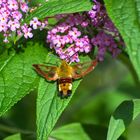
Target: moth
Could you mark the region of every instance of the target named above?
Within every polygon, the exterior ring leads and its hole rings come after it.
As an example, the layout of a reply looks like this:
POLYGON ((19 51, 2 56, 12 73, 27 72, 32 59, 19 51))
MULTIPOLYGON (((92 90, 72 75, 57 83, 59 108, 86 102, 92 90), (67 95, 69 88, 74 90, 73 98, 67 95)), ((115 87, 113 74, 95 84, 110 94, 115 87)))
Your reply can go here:
POLYGON ((60 66, 49 66, 42 64, 33 64, 33 66, 37 73, 43 77, 48 81, 57 81, 58 89, 58 97, 59 95, 61 99, 66 98, 67 98, 71 95, 72 91, 72 84, 73 80, 79 79, 83 77, 93 70, 97 64, 99 62, 96 59, 94 60, 89 62, 79 63, 72 65, 68 64, 65 60, 62 60, 60 66))

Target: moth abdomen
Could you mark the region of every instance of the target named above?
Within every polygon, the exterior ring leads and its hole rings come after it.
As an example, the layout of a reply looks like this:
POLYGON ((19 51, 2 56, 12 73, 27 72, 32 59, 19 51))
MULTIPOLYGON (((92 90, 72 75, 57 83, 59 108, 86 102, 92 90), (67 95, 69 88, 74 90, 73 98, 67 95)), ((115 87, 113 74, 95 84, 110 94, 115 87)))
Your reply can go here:
POLYGON ((70 78, 62 78, 58 79, 58 86, 59 92, 58 96, 60 96, 62 98, 67 98, 71 95, 72 91, 72 79, 70 78))

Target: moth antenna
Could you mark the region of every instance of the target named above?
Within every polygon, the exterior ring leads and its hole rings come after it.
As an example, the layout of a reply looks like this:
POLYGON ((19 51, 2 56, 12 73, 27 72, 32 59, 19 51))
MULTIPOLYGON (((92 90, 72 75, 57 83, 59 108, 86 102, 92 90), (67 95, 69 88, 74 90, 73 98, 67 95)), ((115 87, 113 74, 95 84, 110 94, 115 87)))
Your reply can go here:
MULTIPOLYGON (((73 63, 69 60, 79 51, 77 51, 69 57, 65 58, 70 61, 67 63, 69 64, 73 63)), ((68 47, 71 48, 75 45, 73 44, 68 47)), ((66 50, 64 53, 66 53, 68 51, 66 50)))

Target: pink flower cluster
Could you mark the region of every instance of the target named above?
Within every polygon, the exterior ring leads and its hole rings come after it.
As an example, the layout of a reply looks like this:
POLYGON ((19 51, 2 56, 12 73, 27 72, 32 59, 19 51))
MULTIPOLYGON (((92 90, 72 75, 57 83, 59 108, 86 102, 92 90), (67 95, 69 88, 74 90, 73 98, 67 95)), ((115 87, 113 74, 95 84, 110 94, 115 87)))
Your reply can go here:
MULTIPOLYGON (((91 46, 89 37, 86 35, 82 35, 82 32, 78 29, 77 25, 86 26, 89 24, 84 21, 82 16, 78 14, 73 15, 72 13, 66 20, 65 22, 59 24, 52 29, 53 30, 48 31, 47 40, 48 43, 50 43, 51 50, 53 48, 58 55, 59 55, 61 59, 65 59, 66 61, 73 62, 78 62, 80 61, 78 55, 78 53, 89 53, 91 50, 92 46, 91 46)), ((59 15, 59 19, 61 18, 59 15)))
POLYGON ((94 7, 93 5, 92 10, 89 11, 88 14, 90 16, 92 24, 96 27, 100 26, 100 25, 104 24, 104 20, 107 16, 105 7, 104 6, 100 4, 101 3, 96 0, 92 0, 94 1, 94 7))
MULTIPOLYGON (((83 35, 81 31, 78 27, 79 25, 83 27, 86 27, 88 24, 88 22, 84 21, 84 17, 82 15, 78 14, 70 14, 72 15, 68 15, 68 18, 64 21, 66 22, 61 23, 56 26, 51 30, 48 33, 47 38, 47 42, 50 43, 50 47, 54 49, 56 53, 60 56, 61 59, 64 59, 69 62, 80 62, 78 54, 81 53, 88 53, 90 52, 92 48, 89 37, 87 35, 83 35)), ((59 20, 64 17, 67 17, 67 15, 61 15, 57 16, 57 20, 58 18, 59 20)))
MULTIPOLYGON (((33 33, 31 31, 40 27, 40 28, 44 27, 46 22, 41 22, 36 18, 32 18, 34 19, 30 21, 30 25, 27 25, 26 22, 23 26, 21 23, 25 17, 25 15, 29 12, 29 8, 27 4, 27 3, 22 0, 1 0, 0 3, 0 32, 3 34, 4 38, 3 42, 8 42, 13 38, 16 38, 16 36, 20 37, 20 36, 24 35, 25 39, 34 37, 33 36, 33 33), (13 36, 14 34, 14 37, 13 36)), ((11 40, 14 41, 16 40, 11 40)))
POLYGON ((120 53, 121 53, 121 49, 118 48, 119 43, 117 44, 114 39, 112 35, 108 34, 104 33, 106 32, 100 31, 94 38, 93 37, 91 41, 93 45, 98 47, 98 51, 97 58, 99 61, 103 61, 104 60, 104 56, 106 52, 107 51, 111 52, 112 56, 115 57, 120 53))
POLYGON ((67 15, 58 15, 56 18, 59 20, 63 19, 65 21, 63 22, 58 24, 49 31, 47 37, 47 43, 50 43, 50 47, 55 50, 55 52, 59 55, 61 59, 64 59, 69 62, 79 62, 79 54, 84 53, 89 53, 92 49, 93 48, 98 49, 98 53, 97 53, 96 57, 99 61, 103 61, 105 53, 108 51, 112 54, 113 57, 117 56, 121 51, 121 49, 117 47, 120 46, 124 45, 118 31, 107 15, 105 7, 96 0, 94 0, 94 5, 91 11, 82 13, 71 14, 67 15))
POLYGON ((104 59, 105 54, 108 50, 112 55, 114 57, 121 53, 121 48, 120 50, 119 46, 124 46, 124 44, 120 35, 119 34, 118 30, 117 30, 112 22, 109 18, 106 12, 106 11, 105 7, 96 0, 94 0, 95 5, 93 6, 92 10, 88 12, 88 16, 89 15, 91 19, 91 23, 96 29, 98 33, 92 37, 91 41, 92 45, 98 48, 98 52, 97 56, 96 56, 99 61, 103 61, 104 59))

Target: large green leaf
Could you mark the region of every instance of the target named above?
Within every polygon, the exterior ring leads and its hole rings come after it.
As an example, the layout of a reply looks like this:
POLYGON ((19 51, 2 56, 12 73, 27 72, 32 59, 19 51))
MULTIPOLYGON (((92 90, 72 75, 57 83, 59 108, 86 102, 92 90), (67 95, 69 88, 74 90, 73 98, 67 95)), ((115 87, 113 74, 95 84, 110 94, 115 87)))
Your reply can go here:
POLYGON ((18 134, 14 134, 3 139, 6 140, 21 140, 21 137, 19 133, 18 134))
POLYGON ((11 108, 14 104, 22 98, 32 90, 33 90, 38 80, 38 77, 34 71, 32 67, 32 64, 35 63, 40 63, 45 60, 45 59, 47 52, 45 48, 40 44, 36 44, 30 43, 27 45, 27 49, 26 47, 25 52, 16 53, 15 51, 10 52, 10 54, 9 55, 7 51, 1 55, 0 56, 0 115, 4 114, 7 110, 11 108))
POLYGON ((54 0, 52 1, 53 0, 49 1, 43 4, 38 8, 27 17, 24 21, 24 22, 28 22, 34 17, 39 17, 37 18, 42 19, 46 17, 57 15, 57 14, 72 13, 84 11, 89 11, 92 7, 92 2, 89 0, 54 0))
POLYGON ((59 128, 53 131, 52 130, 51 137, 61 140, 59 139, 64 140, 91 140, 84 130, 83 127, 80 123, 75 123, 67 125, 66 125, 59 128))
POLYGON ((124 101, 116 110, 112 116, 110 120, 108 133, 107 138, 107 140, 117 140, 120 136, 125 130, 128 125, 140 114, 140 99, 133 99, 135 100, 124 101))
POLYGON ((119 30, 125 42, 128 52, 129 55, 135 69, 138 75, 139 79, 140 79, 140 43, 139 38, 140 40, 140 9, 139 11, 140 5, 140 1, 138 0, 104 0, 104 1, 106 5, 107 10, 110 17, 116 26, 119 30))

